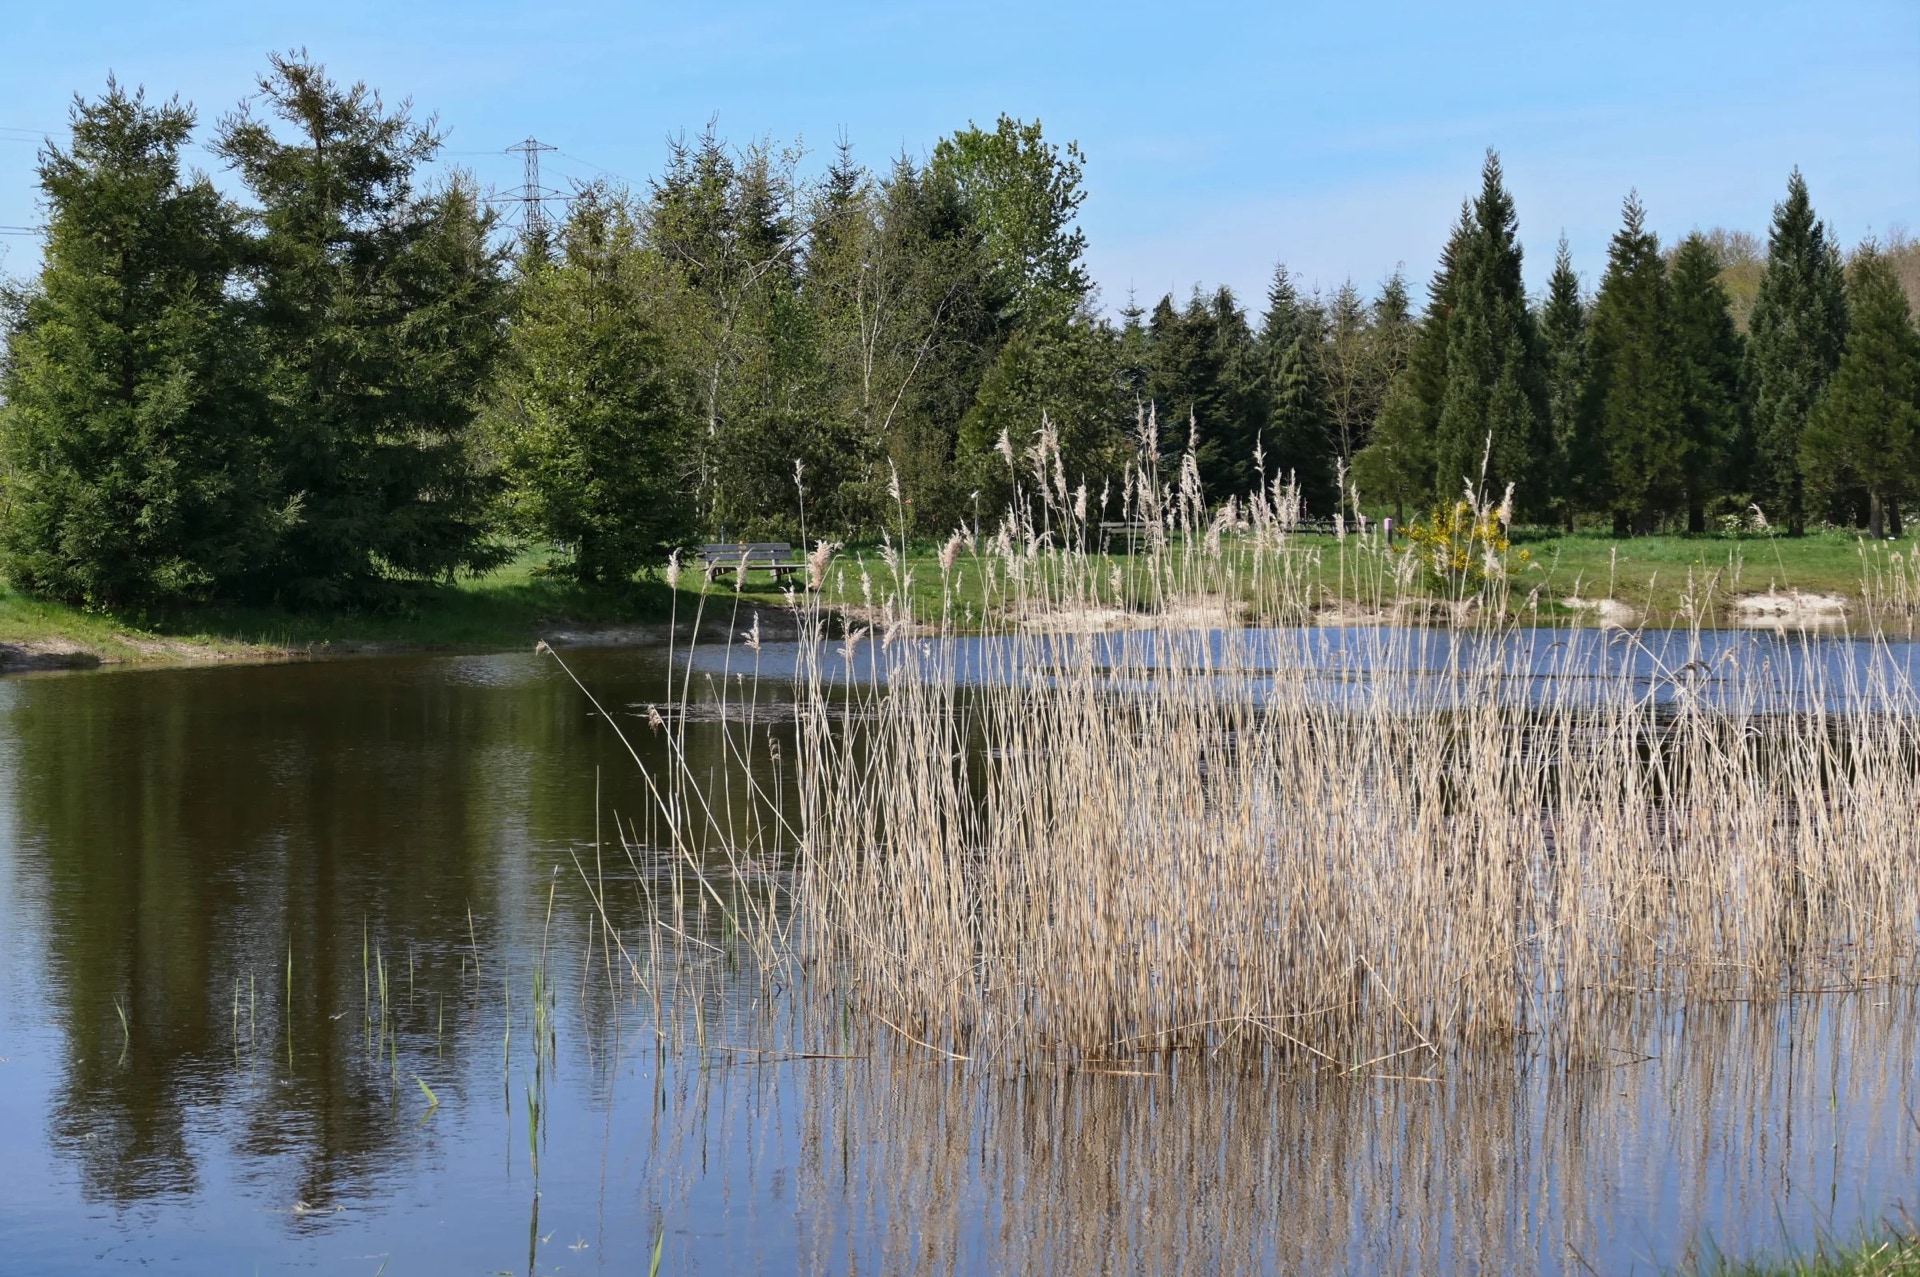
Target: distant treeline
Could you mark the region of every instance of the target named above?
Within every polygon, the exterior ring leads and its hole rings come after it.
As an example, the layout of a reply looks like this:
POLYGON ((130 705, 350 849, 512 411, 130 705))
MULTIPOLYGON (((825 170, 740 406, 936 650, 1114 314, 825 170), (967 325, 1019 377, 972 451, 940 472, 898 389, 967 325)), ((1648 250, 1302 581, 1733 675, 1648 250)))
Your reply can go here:
POLYGON ((1255 323, 1227 288, 1101 316, 1084 265, 1082 154, 1018 120, 961 130, 874 173, 840 147, 822 178, 801 180, 798 154, 704 136, 679 143, 645 192, 601 182, 576 189, 563 218, 506 231, 468 177, 422 181, 442 141, 433 127, 292 55, 273 59, 255 98, 219 121, 210 146, 247 193, 238 203, 180 162, 197 122, 192 108, 119 88, 75 105, 71 142, 40 157, 47 229, 40 277, 7 290, 0 409, 0 567, 17 586, 96 607, 235 597, 327 606, 498 564, 522 543, 559 546, 555 569, 595 582, 623 582, 698 537, 862 537, 890 528, 935 535, 1006 508, 1047 431, 1060 459, 1045 481, 1118 506, 1126 468, 1150 448, 1171 464, 1191 449, 1211 500, 1290 474, 1312 514, 1352 508, 1417 516, 1475 486, 1513 493, 1523 519, 1637 532, 1707 528, 1760 511, 1791 532, 1825 521, 1898 532, 1901 504, 1920 496, 1920 340, 1910 306, 1920 248, 1902 237, 1843 256, 1794 173, 1763 250, 1751 237, 1714 231, 1663 250, 1631 195, 1596 293, 1585 292, 1562 244, 1545 298, 1525 295, 1514 206, 1492 152, 1417 309, 1399 272, 1367 298, 1349 282, 1328 296, 1304 294, 1283 265, 1255 323))

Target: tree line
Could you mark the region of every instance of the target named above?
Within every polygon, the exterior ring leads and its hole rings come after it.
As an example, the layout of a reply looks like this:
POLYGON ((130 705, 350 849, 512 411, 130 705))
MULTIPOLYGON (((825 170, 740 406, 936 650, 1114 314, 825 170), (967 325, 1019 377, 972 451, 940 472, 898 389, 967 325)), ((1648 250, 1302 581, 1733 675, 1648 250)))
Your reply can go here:
POLYGON ((1171 463, 1190 451, 1209 499, 1223 501, 1279 474, 1293 478, 1307 511, 1419 514, 1473 486, 1512 490, 1523 519, 1631 533, 1706 528, 1761 508, 1796 533, 1823 521, 1900 532, 1901 505, 1920 494, 1920 341, 1900 274, 1917 255, 1907 240, 1842 254, 1795 172, 1761 253, 1737 236, 1695 234, 1663 249, 1630 195, 1596 291, 1585 291, 1563 241, 1544 297, 1526 295, 1516 209, 1491 151, 1417 311, 1401 271, 1367 297, 1350 282, 1323 297, 1278 267, 1256 317, 1225 287, 1102 315, 1084 264, 1083 155, 1006 116, 871 171, 841 144, 821 178, 804 180, 797 152, 703 135, 673 142, 664 171, 638 192, 604 180, 576 188, 563 218, 508 234, 468 176, 425 177, 443 142, 436 127, 292 54, 272 59, 252 98, 216 123, 209 150, 231 170, 239 199, 182 163, 198 122, 192 108, 119 87, 74 105, 71 141, 40 156, 47 239, 38 278, 7 287, 0 387, 0 566, 16 586, 95 607, 249 598, 323 607, 390 596, 403 582, 488 570, 525 545, 553 547, 551 570, 596 583, 623 583, 699 537, 864 537, 888 528, 933 535, 1004 510, 1048 434, 1052 486, 1117 506, 1128 467, 1150 451, 1171 463))

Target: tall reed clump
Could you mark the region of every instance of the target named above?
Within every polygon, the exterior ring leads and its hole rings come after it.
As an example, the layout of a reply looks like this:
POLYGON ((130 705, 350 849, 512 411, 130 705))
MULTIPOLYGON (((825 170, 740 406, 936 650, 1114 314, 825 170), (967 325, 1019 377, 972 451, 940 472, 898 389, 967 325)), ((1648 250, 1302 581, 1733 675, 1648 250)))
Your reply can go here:
MULTIPOLYGON (((1687 628, 1649 633, 1541 628, 1538 598, 1499 534, 1481 537, 1475 570, 1440 574, 1363 522, 1306 544, 1294 489, 1277 478, 1247 501, 1207 507, 1190 456, 1173 482, 1135 471, 1118 494, 1073 489, 1045 432, 1000 526, 962 528, 939 557, 937 605, 891 546, 873 569, 841 561, 793 605, 799 620, 790 800, 768 794, 748 850, 717 824, 707 773, 684 766, 654 781, 668 825, 694 814, 728 861, 790 864, 787 905, 756 914, 763 949, 907 1039, 955 1057, 1090 1060, 1189 1050, 1349 1072, 1439 1067, 1464 1046, 1527 1035, 1561 1061, 1595 1052, 1622 1000, 1765 998, 1798 989, 1914 978, 1920 911, 1920 699, 1883 632, 1836 644, 1802 635, 1722 635, 1706 629, 1717 581, 1692 583, 1687 628)), ((1506 504, 1469 492, 1471 526, 1505 528, 1506 504)), ((739 761, 773 738, 742 734, 739 761)), ((1880 593, 1904 597, 1896 571, 1880 593)))

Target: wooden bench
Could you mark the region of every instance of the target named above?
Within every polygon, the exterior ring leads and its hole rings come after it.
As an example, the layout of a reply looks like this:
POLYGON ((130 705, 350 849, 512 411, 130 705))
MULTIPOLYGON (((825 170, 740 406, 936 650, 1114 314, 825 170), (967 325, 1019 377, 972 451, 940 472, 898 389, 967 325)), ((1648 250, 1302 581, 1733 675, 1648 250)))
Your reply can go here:
POLYGON ((1104 546, 1116 540, 1125 541, 1129 555, 1133 553, 1136 542, 1150 544, 1152 535, 1158 525, 1145 521, 1102 521, 1099 525, 1100 538, 1104 546))
POLYGON ((791 543, 715 543, 701 546, 698 557, 707 582, 712 582, 723 572, 764 570, 770 572, 777 582, 785 580, 789 575, 804 572, 808 566, 804 560, 794 558, 791 543))

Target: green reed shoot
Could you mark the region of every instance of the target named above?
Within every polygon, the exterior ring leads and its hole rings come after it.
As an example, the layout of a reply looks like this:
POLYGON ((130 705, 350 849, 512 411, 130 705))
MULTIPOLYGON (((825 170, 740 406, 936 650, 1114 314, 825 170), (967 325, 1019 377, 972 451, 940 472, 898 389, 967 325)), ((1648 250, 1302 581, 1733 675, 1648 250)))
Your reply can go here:
POLYGON ((413 1076, 419 1088, 427 1099, 429 1111, 437 1109, 440 1103, 437 1096, 429 1085, 417 1074, 413 1076))

